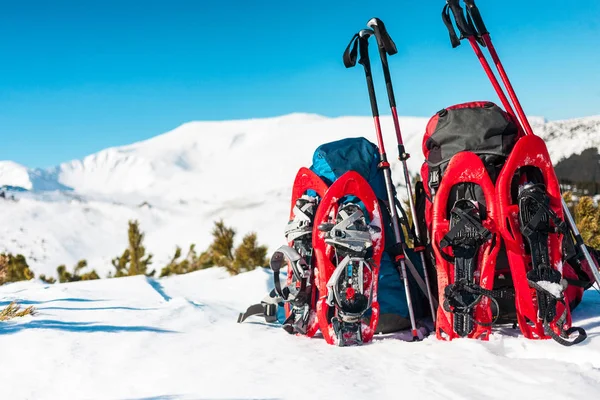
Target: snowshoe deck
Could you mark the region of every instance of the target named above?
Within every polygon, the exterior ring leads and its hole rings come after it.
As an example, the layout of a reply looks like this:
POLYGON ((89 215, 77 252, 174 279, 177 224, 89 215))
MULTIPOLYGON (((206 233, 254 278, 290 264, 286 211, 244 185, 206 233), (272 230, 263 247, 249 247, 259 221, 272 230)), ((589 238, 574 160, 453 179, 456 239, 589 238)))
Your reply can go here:
POLYGON ((372 339, 379 316, 379 305, 377 301, 377 284, 380 262, 383 250, 383 237, 381 211, 377 198, 368 183, 358 173, 351 171, 342 176, 328 189, 317 212, 313 237, 313 245, 317 262, 316 279, 319 291, 317 310, 319 326, 327 343, 342 346, 358 345, 368 342, 372 339), (370 310, 371 314, 368 326, 363 321, 363 317, 370 310), (340 205, 345 199, 351 202, 340 205))
POLYGON ((494 196, 494 187, 480 158, 475 154, 463 151, 452 158, 445 172, 444 180, 440 186, 434 201, 433 210, 432 240, 436 259, 438 274, 438 285, 442 307, 438 309, 436 332, 438 339, 449 340, 461 337, 477 338, 488 340, 493 320, 491 304, 494 300, 493 286, 494 282, 495 262, 499 249, 496 230, 493 220, 497 214, 494 196), (478 185, 482 190, 486 203, 486 215, 482 216, 477 205, 473 200, 459 199, 448 213, 448 203, 451 191, 455 185, 467 183, 478 185))

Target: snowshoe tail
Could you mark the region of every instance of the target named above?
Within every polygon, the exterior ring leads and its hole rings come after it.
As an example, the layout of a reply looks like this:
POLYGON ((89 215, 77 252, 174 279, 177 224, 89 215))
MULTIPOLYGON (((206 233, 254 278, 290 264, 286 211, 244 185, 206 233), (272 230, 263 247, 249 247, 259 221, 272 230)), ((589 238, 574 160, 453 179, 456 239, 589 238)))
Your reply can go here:
POLYGON ((432 235, 438 273, 438 284, 441 306, 438 310, 436 332, 438 339, 447 340, 466 337, 488 340, 494 318, 492 305, 500 294, 493 291, 495 266, 495 261, 500 247, 493 219, 497 214, 494 196, 494 187, 482 161, 477 155, 469 152, 463 152, 454 156, 446 169, 443 181, 434 200, 432 235), (480 211, 477 202, 469 199, 458 199, 449 213, 447 209, 451 191, 456 184, 477 184, 483 192, 487 207, 485 217, 480 211))
POLYGON ((572 328, 570 311, 565 293, 566 283, 562 276, 562 249, 563 235, 568 232, 563 215, 560 188, 544 141, 537 136, 530 135, 520 138, 506 162, 497 182, 497 196, 500 214, 499 225, 505 243, 515 289, 517 318, 520 329, 527 339, 554 339, 561 344, 568 345, 579 343, 585 339, 585 331, 579 328, 572 328), (526 168, 534 171, 543 178, 543 182, 535 181, 522 182, 516 200, 512 191, 514 179, 526 168), (528 249, 529 254, 524 257, 522 249, 528 249), (574 338, 569 337, 575 332, 579 334, 574 338))
POLYGON ((327 191, 317 212, 313 237, 313 245, 317 262, 316 279, 319 290, 319 298, 317 304, 318 323, 327 343, 342 346, 360 345, 368 342, 372 339, 379 316, 379 305, 377 301, 377 286, 379 267, 383 249, 383 236, 380 206, 376 197, 368 183, 358 173, 350 171, 338 179, 327 191), (370 310, 370 319, 368 324, 363 321, 370 310))

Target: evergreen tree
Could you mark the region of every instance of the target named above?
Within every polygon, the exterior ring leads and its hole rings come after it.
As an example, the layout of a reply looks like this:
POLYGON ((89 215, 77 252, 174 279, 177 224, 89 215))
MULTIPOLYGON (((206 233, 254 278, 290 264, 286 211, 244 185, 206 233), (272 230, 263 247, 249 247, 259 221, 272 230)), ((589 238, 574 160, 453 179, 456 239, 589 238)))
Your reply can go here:
POLYGON ((213 241, 207 250, 198 255, 193 244, 191 245, 185 258, 181 259, 183 252, 178 246, 169 264, 161 270, 161 277, 176 274, 183 274, 216 266, 223 267, 232 275, 238 274, 242 272, 253 270, 257 267, 264 267, 269 264, 266 258, 267 246, 258 246, 257 236, 254 232, 246 235, 237 249, 234 249, 234 242, 236 233, 234 229, 226 226, 222 219, 214 223, 214 227, 212 233, 213 241))
POLYGON ((64 265, 59 266, 57 269, 57 273, 59 282, 62 283, 82 281, 100 279, 99 275, 97 274, 95 270, 80 275, 80 273, 83 269, 87 267, 87 260, 80 260, 74 269, 72 273, 68 271, 64 265))
POLYGON ((140 230, 138 221, 130 221, 129 224, 128 236, 129 240, 129 253, 130 257, 129 274, 130 276, 135 275, 146 275, 150 276, 154 275, 155 271, 148 272, 148 267, 152 262, 152 254, 146 255, 146 250, 143 244, 144 235, 140 230))
POLYGON ((152 254, 146 254, 146 250, 143 244, 144 236, 145 236, 140 230, 138 221, 129 221, 128 236, 128 247, 119 258, 118 256, 111 261, 116 270, 114 275, 109 274, 109 277, 118 277, 140 275, 153 276, 155 273, 154 269, 148 273, 148 267, 152 262, 152 254))
POLYGON ((236 233, 234 229, 226 227, 223 220, 216 222, 212 232, 213 238, 213 242, 207 252, 212 258, 212 264, 215 265, 222 266, 231 270, 234 259, 233 246, 236 233))
POLYGON ((121 277, 128 276, 128 265, 130 260, 130 256, 129 249, 126 249, 121 256, 116 258, 112 259, 111 264, 115 267, 116 271, 114 275, 109 273, 109 278, 114 277, 121 277))
POLYGON ((239 273, 252 270, 258 267, 268 267, 268 262, 266 258, 267 250, 267 246, 259 246, 257 242, 257 237, 256 233, 249 233, 243 238, 242 242, 235 251, 235 255, 232 266, 235 273, 239 273))
POLYGON ((34 274, 28 266, 26 259, 23 255, 19 254, 15 256, 9 253, 10 254, 0 254, 0 284, 28 280, 35 278, 34 274))
POLYGON ((578 203, 575 207, 575 217, 578 228, 586 245, 596 248, 600 248, 600 210, 590 197, 581 197, 578 203))

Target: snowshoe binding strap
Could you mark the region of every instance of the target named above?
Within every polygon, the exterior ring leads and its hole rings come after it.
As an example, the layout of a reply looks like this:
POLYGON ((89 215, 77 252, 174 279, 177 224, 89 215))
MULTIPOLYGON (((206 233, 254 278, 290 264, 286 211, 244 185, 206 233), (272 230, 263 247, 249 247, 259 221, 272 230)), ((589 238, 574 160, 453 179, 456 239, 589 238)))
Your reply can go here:
POLYGON ((454 314, 454 331, 461 337, 466 337, 475 329, 475 325, 488 326, 477 321, 473 317, 476 305, 480 303, 484 297, 490 298, 492 302, 497 303, 494 297, 495 293, 485 290, 475 283, 475 273, 477 269, 477 259, 480 246, 493 238, 492 233, 482 225, 480 213, 477 202, 466 199, 461 199, 456 201, 450 215, 450 230, 441 241, 441 248, 451 247, 453 252, 454 274, 454 281, 445 288, 444 310, 454 314))
POLYGON ((273 255, 270 262, 270 266, 273 271, 275 288, 258 304, 250 306, 245 313, 241 313, 238 318, 238 323, 244 322, 248 317, 262 314, 267 322, 272 323, 277 322, 277 312, 278 306, 289 302, 291 310, 290 314, 283 324, 284 330, 291 334, 299 333, 305 335, 309 321, 310 309, 309 303, 311 290, 311 270, 301 255, 294 249, 288 246, 281 246, 273 255), (290 285, 282 286, 280 275, 282 269, 289 265, 293 275, 290 285))
POLYGON ((447 247, 456 246, 460 246, 477 247, 489 240, 493 237, 492 233, 482 225, 477 204, 470 200, 462 199, 456 202, 451 212, 451 229, 445 236, 440 243, 442 249, 447 247))
POLYGON ((275 290, 281 298, 285 301, 293 302, 297 300, 304 300, 299 298, 304 291, 310 276, 310 269, 300 254, 294 249, 288 246, 281 246, 272 256, 270 262, 270 266, 274 273, 274 278, 275 290), (289 286, 282 287, 280 277, 280 270, 290 264, 293 275, 293 281, 297 283, 289 286))
POLYGON ((587 333, 583 328, 577 327, 572 327, 568 329, 564 329, 564 325, 567 317, 568 309, 564 296, 564 292, 568 285, 567 281, 561 278, 561 274, 559 271, 546 267, 530 270, 527 275, 529 285, 537 291, 538 307, 538 314, 543 323, 546 333, 559 344, 569 347, 583 342, 587 337, 587 333), (564 307, 564 311, 557 321, 556 326, 560 334, 557 334, 550 324, 555 320, 556 316, 557 303, 561 302, 564 307), (569 341, 571 334, 577 333, 575 339, 569 341))
POLYGON ((280 298, 274 289, 259 303, 252 305, 243 313, 240 313, 238 317, 237 323, 242 323, 248 318, 252 316, 260 315, 264 317, 267 323, 277 323, 277 312, 278 304, 282 302, 281 296, 280 298))
POLYGON ((455 314, 455 328, 457 333, 462 337, 466 337, 473 329, 475 324, 488 327, 493 325, 499 317, 500 307, 498 301, 499 299, 514 300, 515 297, 514 292, 507 290, 487 290, 475 284, 471 283, 464 278, 447 286, 444 291, 445 299, 443 306, 444 310, 455 314), (485 323, 477 320, 473 317, 474 309, 485 296, 492 302, 492 310, 496 310, 496 314, 492 318, 492 323, 485 323))
POLYGON ((293 242, 299 239, 303 239, 312 234, 313 222, 317 207, 317 198, 305 195, 304 194, 301 198, 297 199, 293 209, 294 218, 290 221, 288 223, 285 230, 285 235, 288 242, 293 242))
POLYGON ((538 311, 538 317, 543 323, 545 332, 556 341, 565 346, 571 346, 582 342, 588 336, 582 328, 573 327, 565 330, 563 327, 566 322, 568 307, 564 298, 564 292, 568 284, 562 277, 561 272, 551 267, 551 262, 548 249, 548 236, 552 233, 568 233, 565 222, 560 219, 549 207, 550 201, 543 184, 527 184, 521 188, 518 198, 521 232, 528 242, 532 260, 532 270, 527 273, 528 282, 530 287, 536 290, 538 311), (553 324, 557 316, 557 307, 558 303, 564 304, 564 311, 555 324, 553 324), (574 333, 579 334, 572 342, 567 339, 574 333), (551 324, 555 325, 560 334, 552 328, 551 324))
POLYGON ((557 215, 549 206, 550 200, 546 193, 545 185, 541 184, 530 184, 520 188, 519 199, 519 214, 522 234, 527 238, 531 237, 538 232, 543 234, 554 233, 568 233, 567 224, 561 219, 557 215), (550 228, 550 220, 554 224, 554 228, 550 228))
POLYGON ((288 246, 281 246, 273 255, 270 262, 270 266, 274 273, 274 277, 275 291, 281 299, 291 305, 291 310, 290 314, 283 324, 284 330, 291 334, 296 333, 305 334, 310 313, 310 308, 309 304, 311 291, 311 270, 309 266, 298 252, 294 249, 288 246), (281 269, 289 265, 291 267, 292 277, 291 284, 286 286, 282 287, 280 277, 280 273, 281 269))
POLYGON ((360 207, 354 204, 349 203, 340 208, 338 215, 338 221, 335 225, 330 223, 322 224, 318 227, 320 231, 326 232, 325 242, 335 248, 337 252, 352 254, 358 256, 365 256, 367 252, 372 246, 372 242, 371 233, 380 231, 380 228, 368 225, 365 220, 364 214, 360 207))
POLYGON ((327 283, 327 302, 329 306, 337 308, 337 315, 332 320, 334 331, 339 340, 338 344, 342 347, 362 344, 362 334, 361 327, 363 314, 371 307, 373 290, 371 274, 373 273, 373 265, 368 261, 362 258, 346 256, 339 264, 327 283), (365 288, 365 280, 369 282, 365 288))

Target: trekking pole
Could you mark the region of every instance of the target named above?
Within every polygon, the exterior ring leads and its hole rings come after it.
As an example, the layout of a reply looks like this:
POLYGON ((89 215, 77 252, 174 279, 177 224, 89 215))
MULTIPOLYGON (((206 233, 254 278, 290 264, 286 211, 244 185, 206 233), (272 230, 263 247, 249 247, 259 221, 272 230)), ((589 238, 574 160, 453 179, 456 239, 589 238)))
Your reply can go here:
POLYGON ((404 282, 407 303, 411 325, 413 340, 420 340, 417 329, 407 273, 406 268, 402 237, 400 230, 397 211, 395 205, 395 200, 394 187, 392 182, 390 165, 388 161, 384 145, 375 90, 373 82, 371 64, 368 52, 368 40, 375 32, 370 29, 364 29, 355 35, 346 49, 343 58, 344 64, 347 69, 355 66, 357 61, 357 53, 360 52, 360 58, 358 62, 364 67, 371 107, 379 149, 380 161, 379 168, 383 170, 393 228, 395 237, 394 251, 395 261, 400 270, 400 273, 404 282))
MULTIPOLYGON (((464 11, 460 5, 459 0, 447 0, 447 4, 443 10, 442 16, 444 23, 448 29, 453 48, 459 47, 461 40, 466 38, 471 45, 485 72, 493 86, 505 109, 510 115, 516 118, 516 114, 511 105, 490 65, 480 47, 476 31, 472 23, 468 22, 464 15, 464 11), (455 17, 456 24, 461 34, 460 40, 454 30, 450 16, 451 10, 455 17)), ((480 42, 485 45, 484 41, 480 42)))
MULTIPOLYGON (((443 20, 449 31, 453 48, 460 46, 460 41, 454 31, 450 17, 450 8, 454 14, 457 26, 461 32, 462 38, 468 38, 475 52, 503 103, 509 112, 514 116, 513 108, 508 108, 503 102, 506 97, 482 52, 477 39, 481 40, 483 46, 487 47, 518 114, 518 121, 520 121, 521 128, 527 135, 535 135, 504 68, 494 47, 489 33, 478 8, 473 0, 464 0, 468 10, 467 19, 460 4, 459 0, 448 0, 442 15, 443 20)), ((571 231, 589 266, 599 287, 600 287, 600 272, 587 249, 564 198, 561 198, 563 211, 571 231)))
POLYGON ((394 123, 398 146, 398 158, 402 164, 410 211, 412 216, 415 233, 414 244, 414 249, 420 256, 423 268, 426 288, 426 294, 429 301, 430 309, 434 325, 436 320, 436 315, 437 303, 432 295, 431 289, 431 285, 425 261, 425 247, 421 240, 421 234, 418 222, 416 208, 414 200, 410 174, 407 164, 410 154, 407 153, 404 145, 398 116, 394 91, 389 68, 387 56, 391 56, 397 53, 397 49, 395 44, 387 31, 383 22, 377 18, 373 18, 367 24, 374 32, 378 45, 387 91, 390 106, 394 123))
POLYGON ((521 104, 502 64, 500 60, 497 52, 494 47, 489 33, 474 0, 464 0, 467 7, 466 7, 471 24, 475 28, 477 35, 482 39, 484 44, 487 48, 498 71, 502 81, 515 108, 518 116, 524 129, 526 134, 530 135, 534 134, 531 126, 525 114, 521 104))

